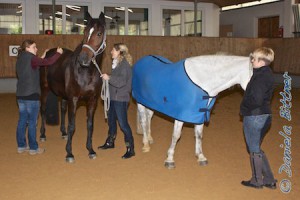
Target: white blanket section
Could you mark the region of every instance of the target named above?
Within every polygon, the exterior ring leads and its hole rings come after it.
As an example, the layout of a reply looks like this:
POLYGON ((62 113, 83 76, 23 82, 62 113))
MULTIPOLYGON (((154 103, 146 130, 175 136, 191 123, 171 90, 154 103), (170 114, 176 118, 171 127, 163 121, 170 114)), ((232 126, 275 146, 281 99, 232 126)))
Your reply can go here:
MULTIPOLYGON (((199 56, 195 57, 187 58, 185 62, 185 69, 190 79, 197 85, 203 89, 211 95, 217 95, 219 91, 222 91, 219 85, 223 85, 224 88, 232 86, 238 82, 237 78, 235 77, 238 72, 236 72, 237 69, 241 69, 242 66, 248 67, 249 71, 249 57, 222 55, 206 55, 204 56, 199 56), (231 75, 232 73, 232 79, 230 79, 231 75), (238 64, 241 67, 237 67, 238 64)), ((251 75, 248 79, 250 80, 251 75)))

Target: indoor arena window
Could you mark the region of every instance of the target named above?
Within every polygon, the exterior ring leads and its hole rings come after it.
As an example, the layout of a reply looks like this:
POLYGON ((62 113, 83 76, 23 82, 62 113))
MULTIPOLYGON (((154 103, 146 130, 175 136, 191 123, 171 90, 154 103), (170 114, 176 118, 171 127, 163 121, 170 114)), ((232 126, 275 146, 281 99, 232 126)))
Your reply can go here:
POLYGON ((22 34, 22 5, 20 4, 16 4, 0 3, 0 34, 22 34))
POLYGON ((200 11, 197 12, 197 17, 196 24, 197 30, 195 35, 195 28, 194 17, 195 19, 194 13, 196 12, 189 10, 185 10, 184 12, 184 16, 185 32, 184 36, 202 36, 202 12, 200 11))
POLYGON ((163 23, 162 35, 165 36, 180 36, 181 34, 181 10, 175 10, 167 9, 163 9, 162 14, 163 12, 163 19, 162 23, 163 23))
POLYGON ((85 25, 84 15, 87 10, 88 12, 88 6, 68 5, 56 5, 55 8, 55 31, 53 28, 53 6, 51 5, 42 5, 42 3, 39 7, 39 32, 40 34, 44 34, 47 30, 54 30, 55 34, 83 34, 83 32, 85 25))
POLYGON ((148 35, 149 33, 148 20, 148 8, 142 8, 134 7, 136 8, 130 7, 123 7, 116 6, 112 7, 104 7, 104 10, 106 22, 106 26, 107 34, 110 35, 148 35), (125 20, 127 15, 128 21, 125 20))

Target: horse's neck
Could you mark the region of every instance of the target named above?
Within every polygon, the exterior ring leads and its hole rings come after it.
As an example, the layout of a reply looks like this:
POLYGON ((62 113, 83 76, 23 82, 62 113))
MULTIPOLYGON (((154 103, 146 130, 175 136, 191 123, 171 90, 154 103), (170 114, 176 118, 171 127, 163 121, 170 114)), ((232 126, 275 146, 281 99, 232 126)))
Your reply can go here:
POLYGON ((216 96, 219 92, 223 91, 236 84, 242 84, 243 89, 250 79, 249 70, 249 59, 245 57, 227 56, 200 56, 204 58, 197 57, 191 58, 186 60, 186 70, 189 76, 193 81, 196 84, 207 92, 211 96, 216 96))

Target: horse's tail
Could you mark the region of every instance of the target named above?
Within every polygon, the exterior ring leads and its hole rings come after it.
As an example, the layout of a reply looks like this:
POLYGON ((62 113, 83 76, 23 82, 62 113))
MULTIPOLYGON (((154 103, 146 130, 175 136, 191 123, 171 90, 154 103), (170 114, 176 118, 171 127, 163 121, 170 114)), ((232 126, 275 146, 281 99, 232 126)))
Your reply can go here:
POLYGON ((59 114, 58 101, 58 97, 51 91, 49 91, 48 95, 47 95, 45 115, 46 115, 46 123, 49 125, 59 125, 59 114))

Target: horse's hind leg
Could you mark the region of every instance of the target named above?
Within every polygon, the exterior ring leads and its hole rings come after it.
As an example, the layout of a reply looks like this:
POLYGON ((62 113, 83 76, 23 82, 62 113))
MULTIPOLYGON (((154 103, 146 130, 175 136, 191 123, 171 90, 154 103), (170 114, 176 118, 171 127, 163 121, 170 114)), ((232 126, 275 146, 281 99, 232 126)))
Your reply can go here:
POLYGON ((67 140, 67 135, 65 125, 65 117, 67 109, 67 100, 62 99, 61 104, 61 122, 60 129, 62 136, 63 139, 67 140))
POLYGON ((202 149, 202 142, 203 130, 204 124, 200 124, 202 125, 195 125, 194 132, 195 130, 195 137, 196 141, 195 146, 195 154, 198 159, 197 162, 198 160, 199 165, 204 166, 208 164, 207 158, 204 155, 202 149))
POLYGON ((182 127, 183 127, 183 122, 176 120, 175 119, 173 133, 172 137, 172 141, 167 153, 167 159, 165 161, 165 167, 169 168, 167 169, 171 169, 175 168, 175 163, 174 158, 175 148, 178 140, 180 139, 182 127))
POLYGON ((41 90, 41 105, 40 109, 41 119, 40 138, 40 141, 44 142, 45 141, 46 141, 45 129, 46 119, 46 105, 47 97, 49 90, 46 88, 45 88, 41 90))
POLYGON ((150 141, 153 143, 153 140, 150 133, 150 138, 148 136, 149 136, 150 128, 150 121, 153 114, 153 111, 149 110, 146 109, 146 107, 140 104, 138 104, 139 120, 138 124, 139 123, 140 123, 143 134, 143 146, 142 151, 144 152, 148 152, 150 151, 150 141), (149 138, 151 140, 149 141, 149 138))
POLYGON ((147 136, 149 143, 152 144, 154 143, 154 141, 151 134, 151 121, 154 113, 155 112, 147 108, 146 109, 146 114, 147 122, 146 124, 147 136))
POLYGON ((137 109, 137 119, 136 117, 137 121, 136 119, 137 123, 137 125, 136 129, 137 127, 136 132, 137 134, 142 135, 143 134, 142 127, 140 121, 140 116, 141 118, 140 113, 137 109))
POLYGON ((94 115, 97 103, 97 98, 95 97, 93 97, 88 101, 87 106, 87 130, 88 132, 87 137, 86 148, 88 149, 89 153, 89 157, 90 159, 94 159, 96 158, 96 154, 94 150, 93 149, 92 144, 92 140, 94 124, 94 115))
POLYGON ((72 140, 75 130, 75 124, 76 110, 77 106, 78 98, 73 97, 73 99, 68 101, 68 138, 67 142, 66 147, 67 154, 66 159, 67 162, 72 163, 75 161, 74 157, 72 153, 72 140))

